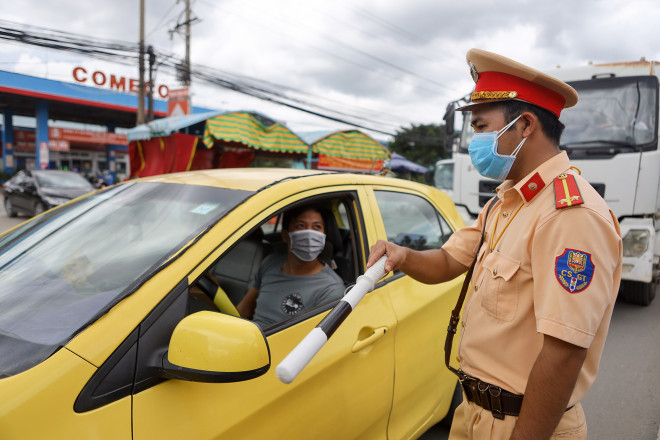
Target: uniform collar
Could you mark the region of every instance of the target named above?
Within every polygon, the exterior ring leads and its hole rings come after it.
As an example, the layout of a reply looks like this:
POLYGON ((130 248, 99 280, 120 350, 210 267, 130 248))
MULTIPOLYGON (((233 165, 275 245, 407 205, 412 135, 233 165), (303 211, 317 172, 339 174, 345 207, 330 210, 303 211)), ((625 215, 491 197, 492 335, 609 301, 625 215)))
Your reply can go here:
POLYGON ((566 152, 563 151, 546 161, 525 177, 515 186, 511 180, 504 181, 497 189, 498 197, 503 199, 503 194, 513 188, 520 196, 524 203, 530 203, 544 188, 548 187, 555 177, 564 172, 570 168, 570 162, 566 152))

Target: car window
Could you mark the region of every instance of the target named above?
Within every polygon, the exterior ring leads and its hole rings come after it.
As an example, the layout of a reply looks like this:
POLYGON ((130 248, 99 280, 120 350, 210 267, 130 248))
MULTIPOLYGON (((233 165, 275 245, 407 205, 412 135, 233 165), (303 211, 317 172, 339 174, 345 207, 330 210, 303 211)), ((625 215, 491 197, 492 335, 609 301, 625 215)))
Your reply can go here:
MULTIPOLYGON (((266 274, 271 282, 282 283, 277 290, 291 290, 291 295, 284 295, 273 302, 262 296, 262 292, 269 292, 269 286, 261 286, 258 307, 269 307, 271 315, 281 314, 281 320, 261 326, 266 332, 272 333, 310 316, 308 312, 314 314, 328 309, 321 307, 337 301, 348 285, 355 282, 357 270, 355 230, 356 221, 355 214, 351 211, 349 199, 327 199, 318 201, 305 200, 305 204, 311 203, 323 206, 331 217, 326 224, 326 246, 319 257, 334 274, 332 279, 328 278, 301 283, 289 283, 286 277, 280 277, 278 273, 286 260, 288 248, 282 237, 283 213, 288 207, 272 216, 243 237, 230 249, 211 265, 202 278, 211 279, 214 284, 210 285, 205 281, 196 280, 191 289, 191 312, 209 307, 208 298, 200 298, 200 293, 215 298, 217 286, 221 288, 221 295, 225 295, 234 306, 238 305, 252 286, 262 281, 260 277, 266 274), (304 304, 307 298, 313 296, 321 299, 308 307, 304 304), (317 295, 319 290, 329 291, 317 295), (305 307, 300 308, 299 314, 300 300, 305 307), (324 283, 333 289, 326 289, 324 283), (279 314, 282 309, 285 313, 279 314)), ((216 307, 227 313, 216 300, 216 307)))
POLYGON ((32 220, 0 238, 0 369, 0 376, 13 374, 38 363, 67 341, 89 322, 137 288, 144 277, 158 270, 169 258, 248 196, 250 192, 202 186, 144 182, 136 183, 130 182, 91 196, 32 220))
POLYGON ((374 191, 384 224, 388 241, 416 250, 439 249, 447 240, 453 231, 437 210, 426 200, 419 196, 404 193, 385 191, 374 191))
POLYGON ((59 171, 41 171, 33 173, 36 180, 42 188, 52 188, 75 189, 86 189, 90 191, 94 189, 91 183, 78 174, 73 172, 59 171))

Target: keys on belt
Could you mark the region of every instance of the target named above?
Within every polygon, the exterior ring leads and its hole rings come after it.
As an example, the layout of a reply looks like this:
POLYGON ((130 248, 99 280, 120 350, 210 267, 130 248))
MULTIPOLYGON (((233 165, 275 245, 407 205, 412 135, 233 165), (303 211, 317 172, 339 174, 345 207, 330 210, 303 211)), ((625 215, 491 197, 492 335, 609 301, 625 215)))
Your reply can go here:
POLYGON ((522 407, 523 395, 517 394, 504 390, 499 387, 480 380, 466 374, 459 369, 459 380, 468 401, 472 402, 491 412, 496 419, 504 419, 504 415, 518 416, 522 407))

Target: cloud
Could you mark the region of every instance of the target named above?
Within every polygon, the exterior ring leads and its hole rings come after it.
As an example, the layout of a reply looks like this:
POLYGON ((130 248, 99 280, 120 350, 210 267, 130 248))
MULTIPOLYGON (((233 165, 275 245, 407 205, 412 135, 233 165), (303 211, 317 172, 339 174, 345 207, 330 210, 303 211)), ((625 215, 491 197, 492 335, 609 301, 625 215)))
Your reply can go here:
MULTIPOLYGON (((660 6, 654 0, 556 0, 551 2, 472 0, 455 1, 413 0, 398 2, 387 0, 283 0, 277 1, 193 0, 193 15, 199 19, 192 26, 191 61, 225 71, 266 80, 285 91, 290 87, 305 93, 297 95, 321 105, 362 114, 366 118, 390 121, 398 118, 401 125, 440 122, 447 103, 468 93, 473 86, 465 61, 465 53, 472 46, 494 51, 542 70, 598 62, 631 61, 642 57, 660 60, 656 29, 660 6)), ((55 0, 51 2, 22 0, 3 5, 3 19, 108 39, 137 42, 139 31, 138 1, 118 0, 108 3, 55 0)), ((302 126, 337 124, 222 89, 193 82, 193 104, 215 108, 228 109, 249 107, 302 126)), ((96 67, 97 61, 27 46, 0 44, 6 69, 65 78, 67 69, 77 63, 96 67)), ((184 58, 184 42, 181 35, 167 32, 182 20, 183 2, 146 0, 146 23, 147 43, 184 58)), ((102 64, 106 71, 137 77, 137 67, 111 64, 102 64)), ((159 71, 157 79, 177 85, 171 75, 159 71)))

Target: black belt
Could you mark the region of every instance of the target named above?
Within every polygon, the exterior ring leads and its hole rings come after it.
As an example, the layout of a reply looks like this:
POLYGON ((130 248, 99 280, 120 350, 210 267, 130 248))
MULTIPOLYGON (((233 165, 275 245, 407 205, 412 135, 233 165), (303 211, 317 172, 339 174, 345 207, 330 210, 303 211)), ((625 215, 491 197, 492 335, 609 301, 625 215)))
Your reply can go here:
MULTIPOLYGON (((512 393, 499 387, 480 380, 479 379, 468 375, 459 369, 458 374, 460 383, 468 401, 472 402, 481 407, 492 412, 494 417, 500 419, 504 419, 504 415, 519 416, 522 405, 524 395, 512 393)), ((564 410, 569 411, 575 405, 573 405, 564 410)))
POLYGON ((487 410, 491 411, 494 417, 503 420, 505 415, 518 416, 522 407, 523 395, 513 393, 468 375, 459 369, 459 379, 467 400, 476 404, 487 410))

